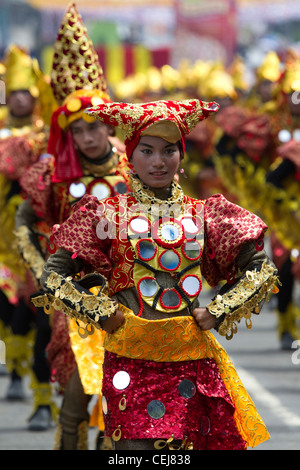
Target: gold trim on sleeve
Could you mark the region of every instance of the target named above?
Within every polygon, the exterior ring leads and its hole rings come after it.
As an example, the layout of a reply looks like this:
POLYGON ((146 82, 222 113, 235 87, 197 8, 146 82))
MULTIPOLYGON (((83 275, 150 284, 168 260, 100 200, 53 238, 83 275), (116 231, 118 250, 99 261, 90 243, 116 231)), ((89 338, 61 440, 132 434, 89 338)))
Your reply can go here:
POLYGON ((71 277, 66 278, 52 271, 45 284, 46 292, 35 296, 31 297, 33 304, 37 307, 44 307, 45 312, 49 314, 52 310, 61 310, 68 316, 80 320, 86 324, 91 324, 97 328, 101 328, 99 321, 108 317, 116 312, 116 303, 106 294, 101 289, 101 293, 97 295, 87 293, 86 289, 79 290, 75 285, 71 277))
POLYGON ((212 302, 207 305, 207 310, 218 318, 225 314, 224 319, 219 326, 218 331, 221 336, 225 336, 230 340, 237 331, 237 325, 244 317, 245 319, 247 328, 252 329, 252 323, 251 319, 252 313, 259 314, 263 302, 274 289, 278 281, 274 267, 269 265, 264 262, 260 271, 246 271, 245 276, 241 278, 238 284, 223 295, 217 295, 212 302))

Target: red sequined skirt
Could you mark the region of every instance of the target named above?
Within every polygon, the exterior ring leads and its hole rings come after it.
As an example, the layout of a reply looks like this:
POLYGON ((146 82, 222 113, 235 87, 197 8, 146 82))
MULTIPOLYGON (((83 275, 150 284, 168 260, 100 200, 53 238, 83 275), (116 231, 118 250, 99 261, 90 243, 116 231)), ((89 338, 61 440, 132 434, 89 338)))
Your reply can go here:
POLYGON ((235 408, 222 379, 217 365, 214 359, 208 358, 198 360, 178 362, 158 362, 136 359, 125 358, 106 351, 105 354, 103 380, 103 408, 106 434, 116 440, 123 439, 131 440, 142 439, 168 439, 172 437, 176 440, 189 443, 190 447, 196 450, 244 450, 247 446, 237 429, 234 418, 235 408))

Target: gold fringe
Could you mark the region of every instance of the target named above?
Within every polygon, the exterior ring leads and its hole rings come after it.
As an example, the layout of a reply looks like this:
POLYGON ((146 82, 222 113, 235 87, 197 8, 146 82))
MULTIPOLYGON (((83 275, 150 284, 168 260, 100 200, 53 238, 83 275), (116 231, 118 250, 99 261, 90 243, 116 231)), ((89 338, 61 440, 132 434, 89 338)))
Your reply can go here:
POLYGON ((25 336, 19 335, 15 335, 11 333, 6 339, 6 367, 9 372, 15 370, 19 376, 23 377, 25 375, 30 373, 32 364, 33 356, 33 350, 35 334, 35 330, 31 330, 25 336))
POLYGON ((58 425, 57 425, 54 437, 54 445, 53 450, 61 450, 62 434, 62 426, 59 422, 58 425))
POLYGON ((73 284, 71 277, 65 278, 54 272, 52 272, 46 282, 45 287, 49 289, 50 292, 32 298, 33 304, 37 307, 44 307, 45 312, 49 314, 54 310, 61 310, 68 316, 80 320, 86 324, 91 324, 100 330, 101 327, 99 323, 101 316, 109 316, 115 312, 116 308, 115 302, 103 292, 99 296, 79 292, 73 284), (66 305, 65 301, 72 305, 72 307, 66 305))
MULTIPOLYGON (((78 425, 77 432, 77 446, 76 450, 88 450, 88 423, 87 421, 83 421, 78 425)), ((55 434, 54 439, 54 446, 53 450, 63 450, 62 446, 63 432, 63 428, 61 424, 62 423, 58 423, 55 434)))
POLYGON ((14 233, 16 237, 18 249, 24 260, 26 267, 32 270, 37 280, 41 278, 43 268, 45 261, 40 253, 33 244, 30 239, 30 229, 26 226, 20 226, 14 233))
POLYGON ((278 333, 280 339, 281 335, 285 332, 289 332, 295 339, 300 339, 299 315, 300 311, 299 307, 292 302, 291 301, 285 313, 280 313, 278 310, 276 311, 278 320, 278 333))
POLYGON ((218 318, 225 313, 225 317, 218 329, 219 334, 226 337, 229 341, 237 331, 237 325, 244 317, 246 321, 246 326, 250 329, 252 325, 251 319, 252 313, 259 314, 261 304, 276 285, 278 279, 275 274, 275 269, 264 262, 260 271, 247 271, 245 276, 239 282, 236 286, 223 295, 218 295, 207 307, 210 313, 214 315, 218 318))
POLYGON ((77 436, 78 437, 77 444, 77 450, 88 450, 88 423, 87 421, 83 421, 78 425, 77 436))
POLYGON ((39 406, 49 405, 51 412, 51 416, 54 421, 57 421, 59 413, 59 409, 55 402, 53 401, 52 397, 53 393, 51 384, 45 383, 39 383, 32 372, 32 381, 30 386, 33 391, 34 404, 33 415, 39 406))

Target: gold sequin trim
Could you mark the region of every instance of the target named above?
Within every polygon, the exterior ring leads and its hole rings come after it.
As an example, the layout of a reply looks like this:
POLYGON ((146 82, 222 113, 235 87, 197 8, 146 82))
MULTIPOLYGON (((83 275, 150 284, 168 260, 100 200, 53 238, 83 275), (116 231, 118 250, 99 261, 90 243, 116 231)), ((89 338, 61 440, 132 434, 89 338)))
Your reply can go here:
POLYGON ((209 312, 218 318, 225 313, 225 317, 218 329, 219 334, 225 337, 230 340, 238 330, 237 325, 245 317, 246 325, 249 329, 253 326, 251 320, 252 313, 259 314, 260 308, 262 302, 274 288, 278 279, 275 273, 274 267, 264 263, 260 271, 247 271, 244 277, 240 279, 239 283, 233 288, 223 295, 217 295, 213 301, 206 306, 209 312))
POLYGON ((54 272, 48 277, 45 286, 50 292, 32 298, 32 301, 36 307, 44 307, 50 305, 56 310, 62 310, 66 315, 79 320, 85 323, 94 325, 97 329, 101 328, 99 321, 102 317, 109 316, 115 312, 116 308, 116 304, 102 290, 101 295, 97 296, 92 294, 87 294, 83 292, 79 292, 74 285, 71 277, 65 278, 54 272))

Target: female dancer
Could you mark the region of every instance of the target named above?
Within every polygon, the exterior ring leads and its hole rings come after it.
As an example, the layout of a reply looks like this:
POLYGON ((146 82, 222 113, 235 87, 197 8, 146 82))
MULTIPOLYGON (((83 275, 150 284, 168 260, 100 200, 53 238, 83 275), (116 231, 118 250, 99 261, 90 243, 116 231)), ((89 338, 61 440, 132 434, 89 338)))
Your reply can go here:
POLYGON ((160 449, 166 447, 173 449, 244 449, 255 446, 269 437, 268 432, 225 351, 209 330, 215 328, 230 340, 241 319, 245 317, 247 326, 251 329, 251 313, 258 313, 268 293, 276 287, 276 269, 263 251, 263 235, 267 228, 263 221, 255 215, 229 202, 220 193, 202 201, 185 196, 174 178, 184 154, 185 137, 197 123, 218 109, 218 105, 194 99, 180 102, 164 101, 142 104, 109 103, 90 108, 87 112, 101 121, 124 129, 127 155, 132 165, 132 193, 99 201, 92 196, 85 196, 64 223, 53 227, 54 241, 61 248, 47 260, 42 277, 43 291, 32 298, 35 305, 58 308, 77 319, 81 337, 91 333, 94 327, 106 330, 102 392, 106 434, 115 441, 115 449, 160 449), (201 275, 215 288, 225 281, 213 300, 205 306, 201 306, 201 275), (87 275, 77 282, 74 275, 84 269, 87 275), (92 295, 89 290, 94 285, 100 286, 98 295, 92 295))

